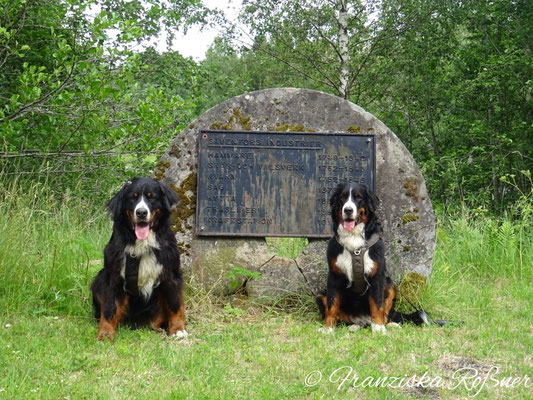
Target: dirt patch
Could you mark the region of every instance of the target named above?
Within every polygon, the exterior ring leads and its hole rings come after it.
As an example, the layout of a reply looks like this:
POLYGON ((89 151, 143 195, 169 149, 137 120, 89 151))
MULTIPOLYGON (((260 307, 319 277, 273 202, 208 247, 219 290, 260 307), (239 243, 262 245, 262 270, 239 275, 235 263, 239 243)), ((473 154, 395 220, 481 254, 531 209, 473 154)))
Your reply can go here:
POLYGON ((459 356, 445 355, 438 360, 437 364, 442 370, 446 372, 445 375, 450 377, 457 371, 461 369, 467 368, 471 368, 476 370, 480 375, 486 375, 494 364, 488 364, 474 359, 461 357, 459 356))
MULTIPOLYGON (((476 371, 479 376, 485 376, 490 373, 491 369, 493 368, 493 364, 469 358, 451 355, 445 355, 435 362, 439 371, 429 373, 429 376, 440 379, 434 381, 437 386, 427 385, 429 384, 410 387, 408 386, 401 389, 401 392, 411 398, 440 399, 446 393, 445 398, 451 394, 453 396, 457 394, 453 389, 462 375, 469 376, 476 371)), ((469 394, 474 394, 478 388, 476 388, 469 394)))
POLYGON ((434 400, 440 400, 441 398, 437 389, 430 388, 426 388, 420 386, 409 388, 401 391, 405 394, 411 398, 420 398, 434 400))

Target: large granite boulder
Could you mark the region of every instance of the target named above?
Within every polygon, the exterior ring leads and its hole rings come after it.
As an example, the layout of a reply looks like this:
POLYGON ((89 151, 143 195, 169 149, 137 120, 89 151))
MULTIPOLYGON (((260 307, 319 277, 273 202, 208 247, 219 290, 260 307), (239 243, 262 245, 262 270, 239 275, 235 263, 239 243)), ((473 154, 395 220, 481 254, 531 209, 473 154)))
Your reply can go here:
POLYGON ((325 253, 326 240, 311 240, 309 244, 295 260, 284 259, 273 254, 268 248, 264 239, 222 238, 199 238, 195 233, 196 186, 207 183, 197 181, 197 144, 198 132, 203 129, 251 131, 284 131, 370 134, 376 135, 376 192, 382 203, 378 211, 384 230, 383 238, 386 243, 388 270, 395 280, 408 276, 426 280, 430 277, 435 243, 434 215, 423 177, 414 159, 394 133, 375 117, 349 101, 317 91, 302 89, 283 88, 262 90, 241 95, 228 100, 206 111, 179 134, 156 166, 154 177, 170 185, 178 194, 180 203, 172 215, 173 225, 181 251, 181 261, 190 279, 216 292, 227 293, 238 290, 246 290, 249 296, 278 298, 290 294, 314 294, 325 287, 327 268, 325 253), (263 277, 252 279, 244 273, 240 279, 235 271, 258 271, 263 277))

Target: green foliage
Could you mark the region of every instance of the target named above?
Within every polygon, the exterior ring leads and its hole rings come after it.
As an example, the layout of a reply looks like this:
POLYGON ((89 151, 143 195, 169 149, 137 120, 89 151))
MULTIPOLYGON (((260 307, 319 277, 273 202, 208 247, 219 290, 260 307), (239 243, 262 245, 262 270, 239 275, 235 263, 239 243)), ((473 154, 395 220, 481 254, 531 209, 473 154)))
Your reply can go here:
POLYGON ((244 310, 238 307, 234 307, 229 303, 227 303, 224 307, 224 312, 231 318, 239 318, 243 315, 244 311, 244 310))
POLYGON ((231 279, 230 286, 232 289, 236 289, 240 285, 242 280, 257 279, 261 278, 261 274, 258 272, 245 269, 245 268, 233 266, 231 270, 226 276, 231 279))
POLYGON ((46 174, 46 179, 60 187, 77 185, 94 190, 107 188, 118 179, 149 173, 153 162, 149 154, 162 152, 170 141, 190 118, 190 99, 168 91, 159 82, 143 81, 138 78, 145 66, 142 57, 130 49, 137 43, 148 39, 160 31, 161 21, 180 25, 191 22, 198 6, 195 1, 178 2, 152 1, 144 2, 71 0, 35 1, 7 1, 0 22, 0 56, 2 72, 0 79, 0 130, 2 153, 0 168, 8 175, 29 174, 36 176, 46 174))
MULTIPOLYGON (((304 87, 326 91, 352 100, 380 118, 401 138, 422 168, 433 201, 446 207, 483 207, 499 215, 519 197, 519 191, 501 184, 499 177, 508 174, 516 174, 521 170, 533 170, 533 80, 533 65, 531 41, 533 22, 533 4, 529 1, 474 1, 470 2, 429 0, 343 1, 244 1, 240 19, 247 24, 250 40, 242 39, 247 35, 229 28, 233 41, 226 41, 225 52, 215 51, 217 58, 223 57, 229 66, 221 71, 232 80, 239 76, 251 90, 280 86, 304 87), (348 53, 342 53, 341 38, 344 31, 348 33, 348 53), (347 14, 349 22, 343 32, 340 16, 343 9, 347 14), (348 77, 348 86, 341 85, 342 77, 348 77)), ((522 190, 528 183, 522 179, 516 182, 522 190)))
POLYGON ((53 182, 58 189, 77 187, 88 193, 107 193, 130 176, 150 174, 158 157, 182 128, 203 111, 230 97, 249 91, 272 87, 303 87, 331 92, 363 106, 386 123, 406 145, 422 168, 432 199, 438 208, 488 209, 493 214, 504 214, 526 188, 529 182, 519 171, 533 170, 533 46, 533 4, 529 1, 441 1, 437 0, 331 1, 244 1, 239 17, 245 30, 229 24, 222 13, 205 9, 199 1, 19 0, 0 0, 3 10, 0 20, 0 168, 8 179, 24 173, 34 180, 53 182), (163 30, 170 41, 177 30, 194 24, 216 24, 225 34, 217 39, 202 62, 186 59, 173 50, 160 54, 149 46, 163 30), (507 174, 516 175, 516 186, 507 185, 498 178, 507 174))
MULTIPOLYGON (((531 77, 533 73, 533 62, 530 39, 533 23, 533 6, 527 1, 513 2, 503 0, 491 2, 476 1, 466 4, 459 2, 423 2, 426 6, 412 11, 421 14, 417 28, 404 32, 389 50, 395 57, 383 54, 383 71, 395 79, 384 81, 388 94, 369 108, 390 126, 406 144, 422 167, 433 199, 440 203, 456 206, 462 203, 470 207, 481 206, 499 214, 517 199, 519 191, 502 185, 498 177, 507 173, 516 174, 521 170, 533 170, 533 100, 531 94, 531 77)), ((516 182, 522 190, 527 182, 523 179, 516 182)), ((377 85, 377 91, 383 91, 385 86, 377 85)))
POLYGON ((308 240, 305 238, 280 238, 270 237, 266 239, 267 245, 270 250, 274 252, 278 255, 282 257, 292 258, 296 258, 308 244, 308 240))

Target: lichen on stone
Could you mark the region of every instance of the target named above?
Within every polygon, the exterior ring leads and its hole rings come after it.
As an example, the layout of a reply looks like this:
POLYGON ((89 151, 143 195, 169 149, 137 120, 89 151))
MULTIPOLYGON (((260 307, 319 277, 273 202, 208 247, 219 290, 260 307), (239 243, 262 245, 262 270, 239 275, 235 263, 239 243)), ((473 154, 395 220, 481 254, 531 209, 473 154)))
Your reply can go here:
MULTIPOLYGON (((179 147, 179 146, 174 143, 170 146, 169 155, 170 155, 178 159, 181 157, 181 151, 179 147)), ((182 138, 182 141, 184 141, 184 138, 182 138)))
POLYGON ((234 282, 235 278, 229 276, 231 271, 236 265, 236 247, 223 247, 199 256, 195 268, 195 273, 198 274, 203 285, 213 293, 227 295, 235 292, 240 289, 244 283, 244 279, 238 281, 238 285, 230 284, 234 282))
POLYGON ((240 125, 243 130, 251 130, 250 116, 247 116, 243 115, 240 108, 237 108, 233 109, 233 114, 231 118, 230 116, 230 119, 236 122, 240 125))
POLYGON ((292 125, 294 126, 290 126, 288 130, 290 131, 288 132, 305 132, 305 127, 302 125, 292 125))
POLYGON ((268 130, 271 131, 283 132, 288 130, 288 124, 282 124, 278 122, 274 125, 272 125, 268 126, 268 130))
POLYGON ((361 128, 359 126, 353 125, 354 126, 350 126, 347 128, 347 132, 354 133, 354 134, 358 134, 362 132, 361 128))
POLYGON ((180 250, 180 254, 184 254, 189 256, 191 255, 190 251, 191 245, 187 243, 181 242, 179 242, 178 245, 178 249, 180 250))
POLYGON ((210 129, 213 130, 233 130, 233 126, 227 123, 225 123, 221 121, 216 121, 210 125, 210 129))
POLYGON ((414 222, 418 220, 419 218, 419 216, 414 214, 408 213, 402 216, 402 224, 404 225, 410 222, 414 222))
POLYGON ((155 180, 160 180, 165 178, 165 174, 166 170, 170 167, 170 163, 167 161, 159 161, 156 165, 153 176, 155 180))
POLYGON ((316 130, 312 128, 307 128, 303 125, 299 124, 296 124, 292 125, 288 123, 284 123, 278 122, 274 125, 270 125, 266 128, 270 131, 283 132, 316 132, 316 130))
POLYGON ((226 121, 215 121, 210 125, 210 129, 215 130, 235 130, 240 125, 240 129, 248 131, 252 129, 251 122, 251 117, 242 114, 241 108, 237 108, 231 109, 225 109, 224 113, 229 113, 230 114, 226 121))
POLYGON ((196 212, 196 208, 197 172, 192 172, 188 177, 184 179, 180 188, 170 183, 169 186, 177 193, 179 200, 177 205, 173 211, 171 217, 173 223, 172 228, 174 232, 184 232, 188 229, 185 224, 188 218, 196 212), (192 193, 189 195, 186 193, 188 192, 192 193))
POLYGON ((406 191, 405 190, 405 195, 412 198, 416 201, 418 201, 418 190, 417 179, 415 178, 410 178, 405 181, 403 186, 406 191))

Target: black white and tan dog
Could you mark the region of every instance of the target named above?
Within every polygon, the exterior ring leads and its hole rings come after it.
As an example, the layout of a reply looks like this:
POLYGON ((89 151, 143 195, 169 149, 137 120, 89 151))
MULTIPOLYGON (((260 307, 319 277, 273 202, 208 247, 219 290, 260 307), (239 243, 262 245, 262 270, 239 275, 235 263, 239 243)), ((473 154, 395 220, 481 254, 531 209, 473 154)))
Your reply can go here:
POLYGON ((107 204, 113 220, 112 235, 104 250, 104 265, 95 278, 91 286, 95 316, 99 320, 97 339, 107 338, 113 340, 117 326, 122 321, 128 322, 134 325, 149 324, 156 330, 166 329, 169 335, 180 338, 186 338, 182 289, 183 285, 176 239, 170 227, 170 219, 171 207, 178 202, 177 194, 168 186, 158 181, 147 178, 137 178, 126 184, 107 204))
POLYGON ((385 247, 380 235, 383 231, 375 212, 380 200, 365 184, 339 184, 330 199, 331 214, 334 232, 327 249, 327 258, 329 266, 326 294, 317 296, 317 304, 323 317, 326 331, 332 331, 338 319, 356 328, 370 326, 373 332, 387 333, 386 324, 408 321, 422 323, 419 313, 405 314, 394 311, 397 288, 387 275, 385 260, 385 247))

